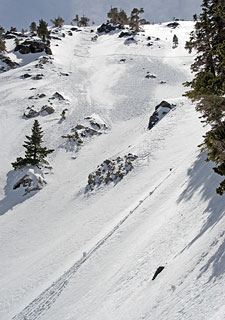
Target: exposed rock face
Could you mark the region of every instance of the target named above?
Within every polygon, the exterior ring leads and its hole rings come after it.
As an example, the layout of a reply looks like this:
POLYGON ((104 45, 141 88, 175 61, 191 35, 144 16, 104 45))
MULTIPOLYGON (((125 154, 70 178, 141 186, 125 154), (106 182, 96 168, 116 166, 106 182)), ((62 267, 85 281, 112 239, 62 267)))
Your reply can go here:
POLYGON ((17 45, 14 51, 19 51, 21 54, 36 53, 44 52, 50 55, 52 54, 51 50, 47 44, 41 41, 33 40, 26 40, 22 43, 17 45))
POLYGON ((155 107, 155 111, 150 118, 149 122, 148 127, 149 130, 153 128, 157 122, 159 122, 167 113, 171 111, 175 106, 165 101, 162 101, 160 104, 155 107))
POLYGON ((116 158, 111 160, 107 159, 99 166, 98 165, 97 169, 88 176, 88 184, 87 184, 85 192, 91 191, 97 188, 101 185, 106 185, 112 182, 116 184, 124 178, 133 168, 133 163, 137 158, 137 156, 130 153, 129 154, 124 156, 123 158, 119 157, 116 158))
POLYGON ((16 175, 17 175, 15 179, 13 180, 17 180, 13 183, 12 189, 13 187, 13 190, 22 189, 24 193, 24 195, 28 194, 28 193, 40 190, 46 185, 46 181, 43 174, 39 168, 35 167, 26 167, 23 169, 17 170, 16 175))
POLYGON ((124 29, 124 26, 120 25, 121 24, 114 25, 110 23, 106 23, 106 24, 103 23, 97 30, 98 33, 109 33, 113 31, 118 30, 124 29))

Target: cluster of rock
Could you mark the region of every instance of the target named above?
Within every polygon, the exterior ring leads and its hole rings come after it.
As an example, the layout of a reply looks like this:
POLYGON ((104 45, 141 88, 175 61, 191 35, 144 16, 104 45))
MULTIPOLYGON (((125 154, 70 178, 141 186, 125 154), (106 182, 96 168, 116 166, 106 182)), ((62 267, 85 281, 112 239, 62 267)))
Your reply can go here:
POLYGON ((47 64, 52 64, 52 62, 53 58, 48 56, 44 56, 40 58, 38 62, 35 66, 35 68, 44 69, 44 65, 47 64))
POLYGON ((10 70, 8 69, 13 69, 17 67, 18 65, 19 67, 19 64, 13 61, 8 57, 1 54, 0 55, 0 61, 6 66, 0 66, 0 72, 4 72, 10 70))
POLYGON ((169 112, 176 106, 171 104, 165 101, 162 101, 160 104, 155 107, 155 111, 154 112, 151 116, 149 120, 148 128, 149 130, 152 129, 155 125, 157 123, 169 112))
POLYGON ((108 129, 107 125, 97 116, 93 115, 94 116, 86 117, 83 122, 84 123, 78 124, 73 128, 71 129, 71 133, 66 135, 63 135, 62 138, 66 139, 66 148, 72 151, 77 149, 83 144, 85 140, 94 136, 98 136, 104 133, 104 131, 108 129))
POLYGON ((39 168, 35 167, 26 167, 24 168, 16 171, 14 181, 12 186, 13 190, 23 190, 21 191, 25 194, 22 195, 27 195, 28 193, 40 190, 47 184, 43 174, 41 170, 39 168))
POLYGON ((45 76, 42 74, 37 74, 32 76, 32 75, 27 73, 23 75, 19 78, 24 79, 32 78, 30 79, 34 80, 40 80, 45 76))
POLYGON ((115 25, 110 23, 104 23, 99 27, 97 28, 97 32, 100 33, 109 33, 113 31, 125 29, 123 28, 125 27, 119 24, 115 25))
POLYGON ((36 110, 34 105, 30 106, 32 107, 27 107, 27 111, 24 112, 24 118, 28 119, 33 118, 39 116, 44 116, 49 115, 55 112, 55 109, 51 106, 46 105, 42 106, 40 110, 36 110))
POLYGON ((49 55, 52 55, 52 52, 49 46, 49 45, 42 41, 38 40, 33 40, 35 39, 29 40, 28 39, 23 42, 19 44, 15 47, 14 51, 18 51, 22 54, 37 53, 44 52, 49 55))
POLYGON ((146 76, 144 77, 147 79, 154 79, 157 77, 155 75, 151 74, 149 73, 151 72, 147 72, 146 76))
POLYGON ((97 169, 88 176, 88 183, 85 190, 86 192, 91 191, 98 187, 102 185, 106 185, 112 182, 116 184, 120 181, 134 168, 133 166, 133 162, 138 158, 137 156, 130 153, 129 154, 124 156, 123 158, 119 157, 115 159, 109 160, 110 159, 105 160, 102 164, 97 167, 97 169))

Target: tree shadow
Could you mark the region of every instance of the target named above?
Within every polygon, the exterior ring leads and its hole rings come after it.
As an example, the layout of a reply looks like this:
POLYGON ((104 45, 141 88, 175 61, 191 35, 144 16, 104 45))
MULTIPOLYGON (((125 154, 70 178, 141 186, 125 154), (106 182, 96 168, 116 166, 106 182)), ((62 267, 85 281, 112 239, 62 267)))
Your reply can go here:
MULTIPOLYGON (((203 152, 196 159, 192 167, 188 171, 188 183, 186 188, 180 195, 177 201, 179 203, 184 201, 188 201, 192 198, 195 193, 200 193, 202 201, 208 202, 206 209, 201 213, 207 215, 206 220, 199 233, 182 251, 181 253, 186 249, 193 245, 206 231, 215 227, 225 215, 225 195, 221 196, 216 193, 216 189, 221 181, 222 178, 213 171, 212 169, 214 165, 212 162, 205 162, 206 156, 203 152)), ((213 273, 209 280, 209 281, 216 277, 221 276, 225 271, 225 240, 217 251, 209 260, 202 270, 202 273, 208 269, 211 265, 213 268, 213 273)))
POLYGON ((24 201, 33 196, 36 192, 31 192, 27 194, 24 194, 24 190, 23 188, 19 188, 15 190, 14 191, 13 186, 16 181, 18 177, 17 172, 13 170, 12 170, 8 172, 6 185, 4 189, 5 194, 5 198, 3 198, 0 202, 0 216, 3 215, 10 210, 11 210, 17 205, 24 202, 24 201))

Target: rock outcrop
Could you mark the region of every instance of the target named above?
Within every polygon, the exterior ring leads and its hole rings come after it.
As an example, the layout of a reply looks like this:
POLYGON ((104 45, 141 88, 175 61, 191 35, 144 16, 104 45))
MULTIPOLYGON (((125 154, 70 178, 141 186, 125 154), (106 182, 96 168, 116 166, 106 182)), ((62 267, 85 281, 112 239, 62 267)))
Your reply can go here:
POLYGON ((25 40, 25 41, 17 45, 14 51, 18 51, 22 54, 37 53, 44 52, 49 55, 53 54, 52 53, 50 47, 45 43, 41 41, 35 40, 25 40))
POLYGON ((176 106, 171 104, 165 101, 162 101, 160 104, 155 107, 155 111, 154 112, 151 116, 149 120, 148 128, 149 130, 152 129, 155 125, 157 123, 169 112, 176 106))
POLYGON ((103 23, 98 29, 97 27, 97 32, 100 33, 109 33, 113 31, 120 30, 124 29, 124 26, 120 25, 121 24, 114 25, 110 23, 103 23))
POLYGON ((88 176, 88 183, 86 187, 85 192, 91 191, 101 186, 102 185, 106 185, 110 183, 112 183, 116 184, 122 180, 133 168, 133 163, 137 158, 137 156, 130 153, 129 154, 124 156, 123 158, 119 157, 116 158, 111 160, 107 159, 100 165, 97 168, 97 169, 88 176))

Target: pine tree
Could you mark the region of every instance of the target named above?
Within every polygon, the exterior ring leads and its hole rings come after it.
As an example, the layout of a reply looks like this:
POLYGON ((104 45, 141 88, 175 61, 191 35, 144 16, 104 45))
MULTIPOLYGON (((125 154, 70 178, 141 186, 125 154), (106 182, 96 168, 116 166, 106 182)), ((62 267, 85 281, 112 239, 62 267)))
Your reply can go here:
POLYGON ((47 39, 50 39, 50 31, 48 29, 48 24, 42 19, 40 20, 39 21, 39 26, 37 28, 37 32, 38 36, 43 40, 44 43, 47 39))
POLYGON ((123 25, 128 25, 129 23, 129 18, 127 16, 126 12, 122 9, 121 8, 118 16, 118 24, 123 25))
POLYGON ((31 29, 29 30, 33 33, 37 32, 37 26, 35 22, 32 22, 29 28, 31 29))
POLYGON ((0 53, 2 53, 6 51, 6 47, 4 35, 5 32, 3 27, 0 26, 0 53))
POLYGON ((85 27, 88 26, 88 21, 89 23, 90 19, 83 15, 79 21, 78 24, 78 26, 83 27, 81 26, 85 27))
POLYGON ((64 19, 62 17, 58 16, 58 18, 56 18, 53 20, 50 21, 53 23, 54 27, 58 27, 61 28, 62 27, 64 23, 64 19))
POLYGON ((141 23, 141 19, 140 19, 139 15, 144 13, 144 9, 142 8, 140 9, 134 8, 131 13, 131 15, 129 21, 129 26, 134 30, 137 32, 139 31, 139 27, 141 23))
POLYGON ((173 40, 173 44, 176 48, 178 45, 178 38, 174 33, 173 40))
MULTIPOLYGON (((194 16, 195 24, 195 31, 191 32, 190 40, 186 43, 186 47, 191 53, 194 48, 197 52, 197 56, 191 68, 195 75, 194 79, 190 82, 186 83, 186 86, 190 86, 191 90, 186 93, 186 96, 197 102, 196 110, 202 113, 202 122, 206 123, 211 125, 211 129, 204 137, 204 142, 201 146, 203 151, 207 151, 207 161, 214 161, 216 165, 213 171, 225 177, 225 122, 224 118, 225 106, 225 99, 224 95, 225 89, 225 0, 203 0, 202 8, 202 12, 199 17, 194 16)), ((225 178, 217 189, 217 193, 221 194, 225 193, 225 178)))
POLYGON ((10 32, 17 32, 17 28, 12 26, 10 29, 10 32))
POLYGON ((48 164, 48 163, 45 159, 49 153, 51 153, 55 150, 49 149, 45 148, 47 147, 42 147, 41 144, 43 141, 43 132, 41 127, 38 121, 36 120, 35 120, 32 128, 32 132, 31 136, 26 136, 27 141, 25 141, 23 147, 26 149, 25 154, 25 158, 19 157, 12 165, 15 170, 27 165, 31 165, 39 167, 43 165, 44 164, 48 164))
POLYGON ((72 23, 75 23, 77 26, 79 22, 79 16, 76 14, 75 18, 72 20, 72 23))
POLYGON ((112 6, 110 10, 107 14, 108 19, 109 17, 109 22, 115 25, 118 24, 119 15, 118 8, 114 7, 116 8, 112 8, 112 6))

